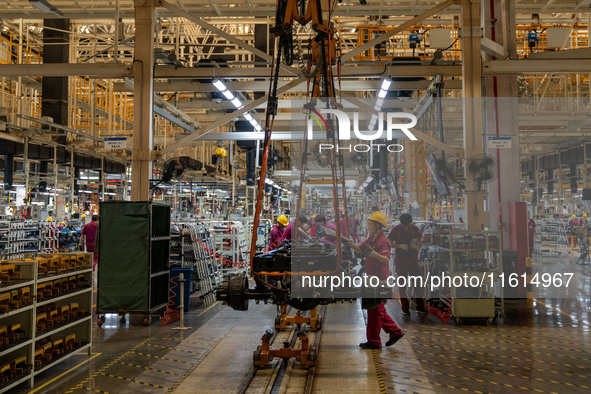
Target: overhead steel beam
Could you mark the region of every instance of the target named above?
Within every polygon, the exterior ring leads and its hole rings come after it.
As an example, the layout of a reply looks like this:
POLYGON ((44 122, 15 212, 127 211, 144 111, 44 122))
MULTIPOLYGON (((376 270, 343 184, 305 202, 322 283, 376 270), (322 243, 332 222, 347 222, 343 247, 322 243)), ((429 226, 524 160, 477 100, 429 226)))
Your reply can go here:
MULTIPOLYGON (((461 65, 394 65, 386 66, 377 64, 375 65, 344 65, 341 70, 341 78, 382 78, 387 75, 398 77, 425 77, 439 75, 446 76, 461 76, 461 65)), ((271 68, 267 67, 255 67, 207 68, 189 67, 177 68, 170 66, 156 66, 154 74, 155 78, 166 78, 170 79, 177 78, 187 79, 220 78, 228 79, 259 78, 269 78, 271 74, 271 68)), ((292 77, 294 75, 282 69, 279 74, 279 78, 287 78, 292 77)))
POLYGON ((481 47, 483 51, 493 56, 499 57, 503 57, 506 56, 506 51, 503 45, 500 44, 486 37, 482 37, 481 40, 481 47))
MULTIPOLYGON (((239 109, 223 116, 218 119, 217 121, 213 122, 203 129, 201 134, 194 133, 185 137, 160 151, 160 156, 168 154, 193 141, 198 139, 230 121, 255 108, 260 104, 266 102, 268 99, 268 94, 256 100, 255 100, 239 109)), ((278 89, 277 90, 277 95, 280 95, 305 80, 305 77, 301 77, 278 89)))
MULTIPOLYGON (((177 15, 181 16, 198 25, 222 37, 236 45, 240 48, 244 49, 269 62, 272 62, 273 58, 272 56, 256 48, 228 33, 205 21, 200 18, 195 16, 189 12, 173 5, 165 1, 160 1, 160 5, 175 13, 177 15)), ((292 74, 290 75, 298 75, 301 73, 299 69, 287 66, 281 65, 281 68, 292 74)))
POLYGON ((92 63, 88 64, 72 63, 53 63, 49 64, 0 64, 0 76, 7 77, 30 76, 52 77, 53 76, 84 76, 108 79, 117 78, 121 78, 132 75, 131 69, 131 65, 116 63, 92 63))
MULTIPOLYGON (((155 112, 188 131, 193 132, 200 127, 198 121, 180 110, 176 107, 154 93, 154 112, 155 112)), ((123 84, 129 91, 134 92, 134 81, 126 78, 123 84)))
POLYGON ((427 18, 459 2, 458 0, 447 0, 411 19, 395 27, 387 32, 372 40, 358 47, 357 48, 342 55, 341 59, 344 61, 348 60, 371 48, 372 48, 393 36, 403 31, 408 28, 413 26, 427 18))
MULTIPOLYGON (((410 128, 411 132, 419 139, 446 151, 455 156, 459 158, 463 158, 463 149, 459 148, 452 147, 442 142, 437 139, 418 130, 414 128, 410 128)), ((380 113, 375 108, 362 101, 355 98, 344 97, 343 99, 357 105, 362 109, 370 113, 375 114, 380 113)))
MULTIPOLYGON (((264 140, 265 132, 209 132, 198 139, 201 141, 219 141, 217 140, 233 141, 264 140)), ((271 140, 278 141, 303 141, 305 137, 306 132, 302 131, 272 131, 271 140)), ((325 132, 314 131, 314 140, 319 141, 326 140, 327 136, 325 132)), ((403 132, 394 130, 392 133, 393 138, 404 138, 405 136, 403 132)), ((385 131, 380 137, 385 137, 385 131)), ((347 141, 343 141, 342 143, 344 146, 347 141)))
MULTIPOLYGON (((217 88, 211 84, 192 81, 185 81, 179 82, 171 81, 169 82, 154 82, 154 90, 157 92, 175 92, 179 93, 188 92, 218 92, 217 88)), ((230 91, 246 91, 250 92, 257 91, 267 91, 269 86, 269 81, 231 81, 224 83, 230 91)), ((345 80, 341 82, 342 91, 359 91, 378 90, 382 81, 377 79, 372 80, 345 80)), ((389 90, 425 90, 429 85, 431 81, 425 80, 419 81, 393 81, 390 86, 389 90)), ((115 92, 127 92, 132 91, 125 83, 117 82, 113 82, 113 88, 115 92)), ((461 80, 448 80, 445 85, 444 89, 461 89, 461 80)), ((278 88, 290 82, 286 80, 284 81, 278 81, 278 88)), ((307 83, 303 82, 297 87, 294 87, 294 90, 300 87, 305 88, 307 83)))
POLYGON ((570 59, 522 59, 520 60, 492 60, 487 62, 483 62, 483 75, 512 75, 558 73, 588 73, 591 68, 591 59, 578 59, 574 61, 570 59))
POLYGON ((163 109, 155 105, 154 105, 153 109, 155 113, 159 115, 180 127, 183 129, 192 133, 197 131, 198 130, 194 128, 183 122, 163 109))

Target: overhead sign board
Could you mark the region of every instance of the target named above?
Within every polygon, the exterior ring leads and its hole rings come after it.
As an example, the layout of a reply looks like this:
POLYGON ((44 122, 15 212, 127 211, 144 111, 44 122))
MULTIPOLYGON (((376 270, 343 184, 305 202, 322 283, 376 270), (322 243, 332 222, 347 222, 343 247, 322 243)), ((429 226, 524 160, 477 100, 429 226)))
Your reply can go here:
POLYGON ((512 137, 488 137, 488 148, 493 149, 500 149, 511 148, 512 146, 512 137))
POLYGON ((111 137, 109 138, 104 138, 104 147, 107 149, 123 149, 127 148, 127 137, 111 137))

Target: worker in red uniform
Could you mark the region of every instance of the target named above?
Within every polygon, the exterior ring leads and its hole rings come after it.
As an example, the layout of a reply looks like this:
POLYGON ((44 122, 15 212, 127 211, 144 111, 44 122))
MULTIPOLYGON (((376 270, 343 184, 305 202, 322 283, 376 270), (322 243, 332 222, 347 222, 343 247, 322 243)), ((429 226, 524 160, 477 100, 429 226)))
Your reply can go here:
MULTIPOLYGON (((376 211, 369 217, 368 226, 369 236, 364 242, 359 245, 355 245, 349 240, 344 240, 356 252, 365 255, 365 273, 369 276, 375 276, 382 280, 386 280, 389 275, 389 265, 391 246, 389 241, 382 231, 387 225, 387 221, 386 217, 383 213, 376 211)), ((381 349, 382 345, 380 335, 382 328, 390 337, 385 346, 390 346, 394 344, 404 336, 403 332, 396 324, 387 313, 383 300, 372 300, 363 299, 362 304, 367 310, 367 323, 366 334, 367 342, 361 343, 359 346, 364 349, 381 349)))
POLYGON ((288 220, 286 216, 282 215, 277 218, 277 222, 271 231, 270 242, 269 249, 270 251, 275 249, 281 245, 281 241, 283 237, 284 231, 288 224, 288 220))
MULTIPOLYGON (((306 217, 302 215, 299 218, 298 223, 299 227, 298 236, 304 238, 309 239, 311 238, 308 232, 310 228, 310 225, 306 217)), ((283 232, 282 240, 291 241, 292 237, 293 228, 295 225, 295 220, 294 222, 289 223, 285 229, 284 234, 283 232)))
MULTIPOLYGON (((394 263, 396 272, 398 276, 420 276, 421 274, 418 264, 418 250, 411 247, 411 241, 414 239, 420 240, 421 236, 420 231, 416 225, 412 224, 413 218, 409 213, 405 213, 400 216, 400 223, 392 229, 388 236, 389 240, 393 242, 392 246, 395 250, 395 258, 394 263)), ((410 305, 407 296, 406 288, 400 287, 399 292, 403 315, 410 315, 410 305)), ((416 288, 414 301, 416 306, 417 313, 427 313, 425 306, 421 288, 416 288)))
POLYGON ((576 214, 572 214, 571 219, 568 223, 570 227, 567 231, 568 240, 569 246, 574 249, 577 245, 577 239, 576 235, 577 231, 577 227, 579 226, 580 222, 577 218, 576 214))
POLYGON ((81 232, 80 246, 82 248, 84 240, 86 241, 86 252, 94 252, 93 267, 94 270, 98 262, 98 250, 95 249, 96 240, 96 236, 98 231, 98 222, 99 216, 95 214, 92 217, 91 222, 85 225, 84 226, 81 232))

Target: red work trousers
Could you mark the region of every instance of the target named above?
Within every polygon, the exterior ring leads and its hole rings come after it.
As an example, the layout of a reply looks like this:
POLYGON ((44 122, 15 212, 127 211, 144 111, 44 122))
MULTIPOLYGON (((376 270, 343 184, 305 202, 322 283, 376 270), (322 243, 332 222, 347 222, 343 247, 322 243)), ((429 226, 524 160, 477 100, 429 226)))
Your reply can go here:
POLYGON ((382 329, 391 336, 399 335, 403 332, 390 317, 387 312, 383 303, 376 307, 367 310, 368 321, 366 331, 367 342, 373 345, 380 346, 382 345, 380 335, 382 329))
MULTIPOLYGON (((408 282, 410 276, 423 276, 417 262, 402 260, 395 260, 395 268, 397 275, 406 277, 408 282)), ((424 292, 422 287, 418 287, 416 288, 412 288, 416 307, 420 309, 424 308, 424 292)), ((410 306, 407 296, 407 286, 399 288, 399 294, 402 310, 408 310, 410 306)))

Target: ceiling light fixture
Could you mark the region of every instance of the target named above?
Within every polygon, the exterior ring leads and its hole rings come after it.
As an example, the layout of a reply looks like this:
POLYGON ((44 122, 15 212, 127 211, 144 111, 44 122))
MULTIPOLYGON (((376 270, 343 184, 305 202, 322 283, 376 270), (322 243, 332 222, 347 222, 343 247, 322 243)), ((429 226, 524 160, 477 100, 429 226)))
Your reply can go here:
MULTIPOLYGON (((231 92, 227 88, 225 84, 221 80, 213 81, 213 85, 226 97, 226 99, 230 100, 233 105, 238 109, 242 108, 243 106, 242 102, 231 92)), ((256 120, 248 112, 243 115, 246 120, 254 127, 255 131, 260 132, 262 131, 262 128, 256 120)))
MULTIPOLYGON (((374 107, 376 111, 380 111, 392 82, 391 80, 386 78, 382 81, 380 89, 378 93, 376 103, 374 107)), ((373 130, 377 122, 378 118, 377 114, 373 114, 370 120, 368 127, 369 130, 373 130)))

